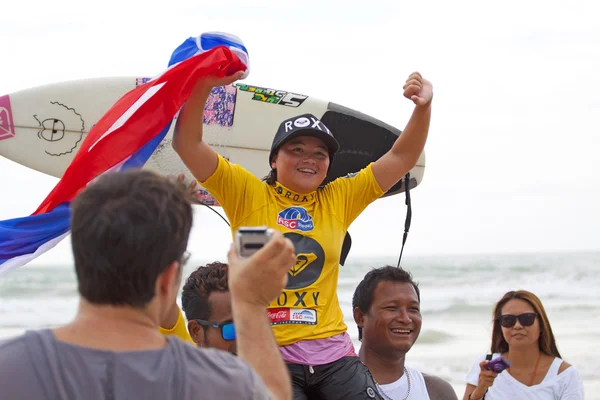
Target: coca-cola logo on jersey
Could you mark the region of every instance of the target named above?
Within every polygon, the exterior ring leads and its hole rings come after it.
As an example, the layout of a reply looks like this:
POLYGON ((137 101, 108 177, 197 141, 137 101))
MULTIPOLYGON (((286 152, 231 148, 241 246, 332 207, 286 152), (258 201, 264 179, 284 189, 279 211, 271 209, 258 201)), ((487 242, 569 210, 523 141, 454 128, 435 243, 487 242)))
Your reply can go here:
POLYGON ((313 309, 282 308, 273 308, 268 310, 268 316, 272 325, 289 324, 294 324, 317 325, 317 311, 313 309))
POLYGON ((289 315, 289 309, 285 309, 287 310, 279 310, 274 312, 268 311, 268 316, 271 321, 287 319, 289 315))

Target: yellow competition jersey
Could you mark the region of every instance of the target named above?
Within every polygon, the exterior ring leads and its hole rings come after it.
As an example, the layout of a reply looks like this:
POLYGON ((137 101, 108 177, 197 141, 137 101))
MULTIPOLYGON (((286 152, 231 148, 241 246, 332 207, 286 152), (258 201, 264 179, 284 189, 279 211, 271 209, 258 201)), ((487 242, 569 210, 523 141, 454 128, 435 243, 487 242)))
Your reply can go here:
POLYGON ((296 194, 279 183, 274 186, 266 184, 240 166, 229 162, 219 155, 217 170, 201 185, 211 193, 223 208, 230 222, 233 235, 240 226, 266 226, 280 231, 294 243, 298 261, 289 272, 288 283, 281 295, 269 305, 269 315, 278 344, 282 346, 292 344, 298 341, 331 337, 347 330, 337 296, 337 286, 340 254, 344 238, 349 225, 369 204, 383 194, 374 176, 370 165, 359 172, 333 181, 320 190, 307 194, 296 194))

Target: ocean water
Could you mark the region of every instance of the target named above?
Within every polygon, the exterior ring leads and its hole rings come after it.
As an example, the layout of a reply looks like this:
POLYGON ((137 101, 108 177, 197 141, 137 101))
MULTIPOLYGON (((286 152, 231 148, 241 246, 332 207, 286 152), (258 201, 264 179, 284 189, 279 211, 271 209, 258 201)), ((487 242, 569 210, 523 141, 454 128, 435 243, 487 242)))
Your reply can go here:
MULTIPOLYGON (((464 376, 475 358, 489 350, 491 335, 491 314, 495 303, 509 290, 524 289, 532 291, 540 297, 547 311, 561 353, 564 359, 579 369, 584 381, 587 400, 600 399, 600 273, 600 252, 570 253, 405 257, 402 266, 412 272, 421 289, 423 326, 419 339, 407 356, 407 363, 427 373, 435 374, 449 381, 462 399, 464 389, 464 376)), ((0 338, 20 334, 25 330, 59 325, 68 322, 75 313, 77 302, 75 278, 72 265, 46 265, 42 266, 26 266, 0 279, 0 338)), ((348 327, 358 351, 360 345, 351 311, 351 297, 358 282, 371 267, 397 263, 393 257, 365 259, 350 257, 346 265, 341 268, 338 293, 348 327)), ((188 263, 184 276, 203 262, 196 260, 188 263)))

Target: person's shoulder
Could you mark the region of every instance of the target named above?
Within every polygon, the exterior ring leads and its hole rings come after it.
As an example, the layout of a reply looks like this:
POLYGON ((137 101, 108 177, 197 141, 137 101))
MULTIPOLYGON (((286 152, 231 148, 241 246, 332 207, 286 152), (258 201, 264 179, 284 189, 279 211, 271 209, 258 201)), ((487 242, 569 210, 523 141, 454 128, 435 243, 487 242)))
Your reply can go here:
POLYGON ((432 375, 422 373, 429 394, 431 399, 447 400, 445 399, 452 400, 457 399, 456 393, 450 383, 439 377, 432 375))
POLYGON ((336 182, 352 182, 357 180, 363 177, 371 178, 375 179, 372 170, 372 163, 371 163, 355 172, 350 172, 345 175, 340 176, 333 180, 329 184, 336 182))
POLYGON ((211 387, 211 390, 218 394, 224 398, 234 398, 269 399, 268 392, 262 380, 250 366, 244 361, 230 353, 214 349, 202 349, 186 345, 187 360, 186 371, 188 375, 189 382, 202 388, 206 389, 208 383, 211 387))
POLYGON ((200 348, 189 345, 186 344, 186 351, 189 362, 193 364, 195 363, 204 365, 209 363, 212 368, 213 364, 215 368, 230 369, 241 369, 246 368, 247 364, 235 356, 227 352, 210 348, 200 348))
POLYGON ((0 341, 0 365, 8 365, 12 364, 12 361, 17 361, 22 359, 23 355, 26 351, 26 338, 25 334, 1 340, 0 341))
POLYGON ((29 355, 29 351, 27 347, 27 334, 7 339, 0 340, 0 386, 5 390, 22 393, 32 390, 37 386, 30 381, 29 387, 23 387, 24 380, 31 379, 34 372, 34 365, 29 355))
POLYGON ((197 377, 210 378, 213 382, 220 381, 234 381, 239 385, 243 385, 254 386, 256 382, 255 374, 251 367, 246 362, 235 356, 222 350, 198 348, 190 345, 186 345, 186 367, 189 374, 197 377))
POLYGON ((557 360, 561 362, 556 377, 557 382, 560 382, 563 391, 562 393, 565 398, 574 399, 584 399, 584 388, 582 376, 576 367, 560 359, 557 360))
POLYGON ((348 195, 361 194, 356 198, 367 200, 367 204, 379 197, 384 193, 381 189, 372 171, 372 163, 357 171, 353 172, 338 177, 327 184, 322 188, 324 189, 320 191, 322 195, 336 196, 342 195, 346 196, 348 195))
POLYGON ((230 161, 228 157, 225 157, 217 153, 218 158, 218 162, 217 169, 220 168, 230 168, 244 173, 249 175, 254 176, 249 170, 240 164, 233 162, 230 161))
POLYGON ((566 362, 560 359, 561 363, 557 373, 557 378, 564 381, 568 381, 573 383, 581 381, 582 378, 580 372, 577 367, 566 362))
POLYGON ((210 185, 213 180, 222 178, 223 174, 226 174, 232 178, 246 178, 250 177, 260 181, 257 177, 256 177, 247 169, 241 165, 230 161, 229 159, 217 153, 217 164, 215 170, 204 182, 198 181, 202 186, 206 185, 210 185))
POLYGON ((559 375, 568 369, 573 368, 574 368, 572 365, 564 361, 562 361, 560 366, 558 372, 559 375))
POLYGON ((326 184, 318 190, 318 194, 321 199, 333 197, 341 190, 346 191, 356 187, 355 183, 359 181, 360 176, 364 175, 364 169, 359 171, 346 174, 347 175, 340 176, 332 180, 326 184))

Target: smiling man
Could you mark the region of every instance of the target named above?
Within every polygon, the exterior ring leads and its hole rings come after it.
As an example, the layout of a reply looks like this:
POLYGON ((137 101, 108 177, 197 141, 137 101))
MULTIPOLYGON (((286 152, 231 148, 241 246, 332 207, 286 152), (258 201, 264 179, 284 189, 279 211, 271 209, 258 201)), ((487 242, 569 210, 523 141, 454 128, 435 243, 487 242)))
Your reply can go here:
POLYGON ((405 365, 405 357, 419 336, 422 324, 422 318, 420 310, 420 292, 410 273, 400 268, 388 266, 371 270, 359 284, 355 291, 352 302, 355 321, 359 330, 359 339, 362 343, 359 354, 361 360, 369 369, 376 383, 377 388, 382 398, 390 400, 429 399, 442 400, 449 399, 456 400, 457 396, 450 384, 440 378, 422 373, 405 365))

